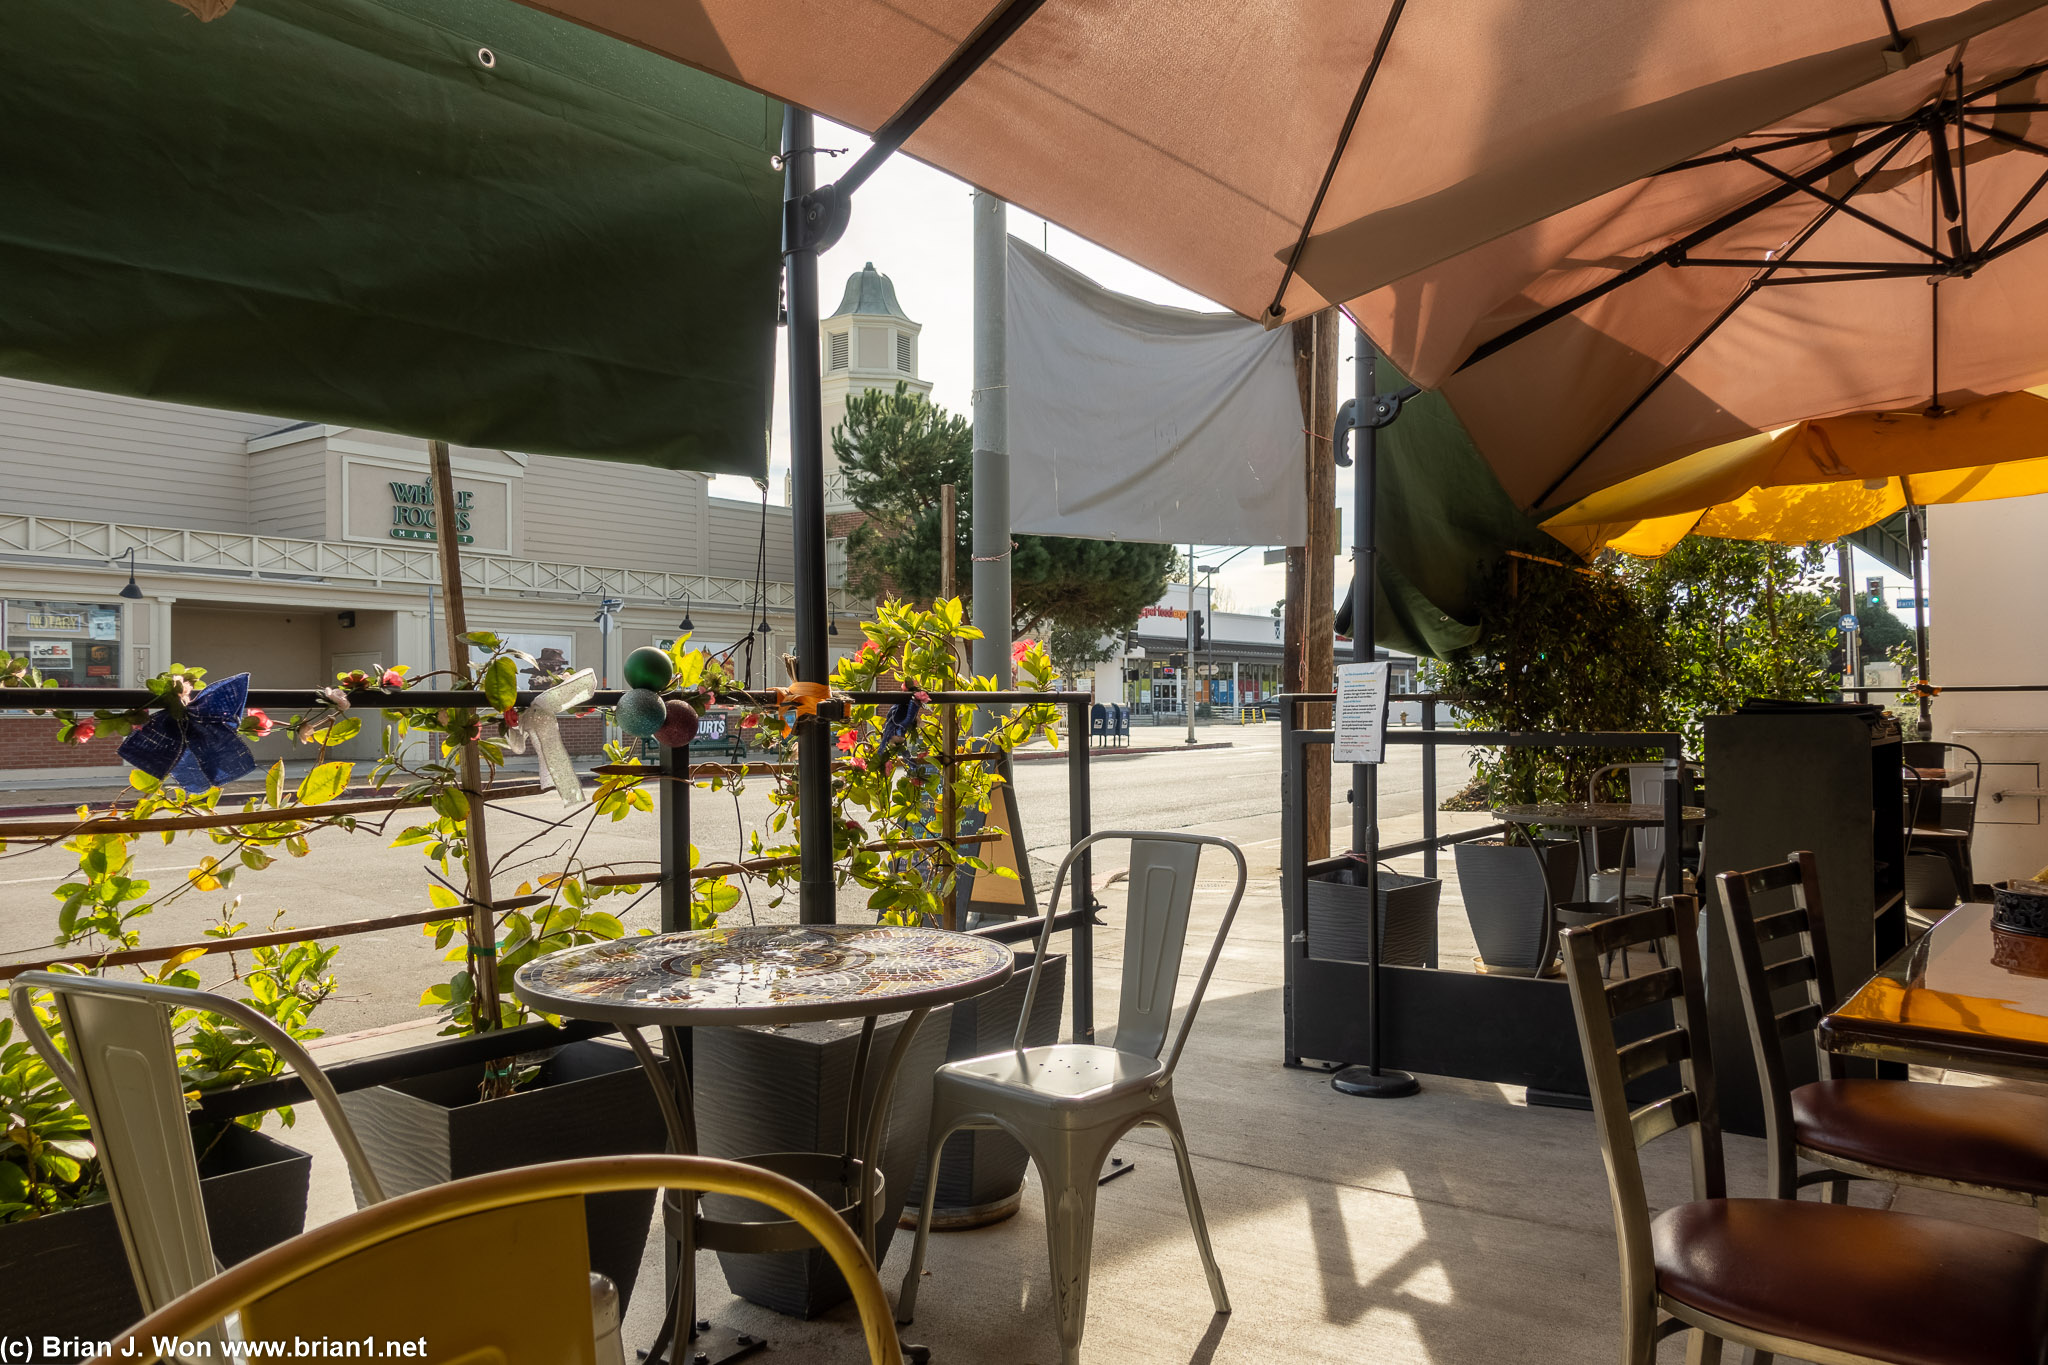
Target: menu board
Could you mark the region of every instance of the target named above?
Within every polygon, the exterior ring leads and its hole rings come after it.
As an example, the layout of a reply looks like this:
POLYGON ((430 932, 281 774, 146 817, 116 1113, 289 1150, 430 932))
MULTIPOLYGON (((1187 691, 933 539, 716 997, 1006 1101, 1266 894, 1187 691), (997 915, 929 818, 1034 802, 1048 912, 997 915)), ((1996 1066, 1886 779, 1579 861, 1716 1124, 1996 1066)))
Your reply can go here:
POLYGON ((1335 728, 1332 749, 1333 762, 1341 764, 1379 764, 1383 758, 1390 661, 1340 665, 1336 670, 1335 728))

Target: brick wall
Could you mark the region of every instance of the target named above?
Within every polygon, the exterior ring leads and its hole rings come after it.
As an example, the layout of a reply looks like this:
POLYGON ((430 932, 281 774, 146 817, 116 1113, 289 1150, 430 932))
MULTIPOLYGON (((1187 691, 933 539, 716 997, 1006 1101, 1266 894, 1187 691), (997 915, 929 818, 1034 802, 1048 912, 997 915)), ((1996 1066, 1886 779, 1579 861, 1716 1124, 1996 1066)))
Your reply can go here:
POLYGON ((121 739, 102 733, 86 744, 57 744, 58 723, 53 717, 0 717, 0 770, 10 770, 67 767, 78 768, 120 767, 121 762, 116 753, 121 739))
POLYGON ((559 727, 566 751, 573 755, 602 754, 604 746, 604 723, 601 715, 595 713, 584 716, 569 715, 560 718, 559 727))

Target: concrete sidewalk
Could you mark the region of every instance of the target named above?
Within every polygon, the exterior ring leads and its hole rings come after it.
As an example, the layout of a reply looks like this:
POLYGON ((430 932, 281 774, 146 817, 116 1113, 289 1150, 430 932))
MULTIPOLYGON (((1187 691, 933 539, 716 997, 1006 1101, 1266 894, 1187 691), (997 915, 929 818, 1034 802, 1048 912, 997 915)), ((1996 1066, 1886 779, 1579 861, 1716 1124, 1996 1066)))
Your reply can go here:
MULTIPOLYGON (((1322 1073, 1281 1066, 1282 953, 1276 839, 1265 819, 1206 830, 1244 839, 1253 879, 1176 1081, 1209 1223, 1235 1312, 1213 1315, 1164 1134, 1142 1129, 1119 1148, 1137 1169, 1100 1190, 1085 1358, 1101 1365, 1204 1365, 1211 1362, 1456 1365, 1612 1359, 1619 1332, 1617 1251, 1591 1114, 1526 1106, 1516 1088, 1426 1076, 1416 1097, 1375 1102, 1336 1095, 1322 1073)), ((1060 1359, 1049 1288, 1042 1202, 1034 1179, 1018 1216, 991 1228, 934 1237, 917 1322, 905 1335, 954 1365, 1052 1365, 1060 1359)), ((774 1360, 864 1361, 850 1307, 801 1323, 731 1299, 711 1253, 699 1265, 703 1316, 771 1341, 774 1360)), ((313 1220, 343 1214, 351 1205, 339 1158, 308 1106, 287 1139, 315 1151, 313 1220)), ((2029 1210, 1910 1190, 1897 1206, 2033 1234, 2029 1210)), ((1097 1021, 1106 1035, 1116 1016, 1122 885, 1105 889, 1107 927, 1097 933, 1097 1021)), ((1227 900, 1223 860, 1207 859, 1183 972, 1183 1001, 1227 900)), ((1659 1205, 1690 1197, 1682 1142, 1661 1141, 1644 1152, 1659 1205)), ((1734 1193, 1762 1193, 1763 1155, 1756 1139, 1728 1139, 1728 1166, 1734 1193)), ((315 1054, 323 1061, 427 1040, 432 1030, 417 1026, 332 1044, 315 1054)), ((1448 886, 1442 916, 1445 964, 1472 952, 1460 904, 1448 886)), ((655 1331, 660 1294, 637 1293, 627 1324, 627 1342, 643 1346, 655 1331)), ((893 1296, 911 1251, 909 1235, 898 1236, 882 1274, 893 1296)), ((642 1289, 660 1283, 659 1238, 650 1241, 642 1289)), ((1864 1185, 1857 1202, 1889 1201, 1888 1187, 1864 1185)), ((1660 1359, 1682 1360, 1683 1340, 1672 1340, 1660 1359)), ((1389 840, 1410 832, 1396 821, 1389 840)))

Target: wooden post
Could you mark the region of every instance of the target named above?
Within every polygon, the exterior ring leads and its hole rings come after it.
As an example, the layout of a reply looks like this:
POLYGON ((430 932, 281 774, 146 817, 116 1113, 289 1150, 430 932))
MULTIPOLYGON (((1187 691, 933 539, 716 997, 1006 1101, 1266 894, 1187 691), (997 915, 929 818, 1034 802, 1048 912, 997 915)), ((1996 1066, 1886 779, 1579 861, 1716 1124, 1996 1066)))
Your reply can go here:
MULTIPOLYGON (((1292 323, 1297 384, 1302 407, 1307 515, 1306 545, 1288 551, 1286 621, 1284 627, 1288 691, 1325 692, 1334 689, 1334 567, 1336 556, 1335 480, 1331 434, 1336 409, 1337 319, 1334 309, 1292 323)), ((1307 859, 1316 860, 1330 856, 1331 766, 1326 757, 1306 762, 1307 792, 1303 815, 1307 859)), ((1303 728, 1327 728, 1331 723, 1331 707, 1322 705, 1304 708, 1303 728)))
MULTIPOLYGON (((955 884, 945 892, 942 916, 943 927, 949 931, 958 929, 956 853, 957 815, 954 782, 955 764, 953 760, 959 742, 957 708, 948 703, 942 707, 942 742, 945 758, 941 768, 941 830, 947 874, 955 884)), ((956 485, 943 484, 940 491, 940 600, 951 600, 957 593, 955 563, 956 485)))
MULTIPOLYGON (((462 788, 466 804, 469 967, 473 985, 472 1014, 477 1033, 498 1027, 499 1001, 497 983, 496 934, 479 751, 475 739, 464 743, 461 762, 462 788)), ((434 520, 442 587, 445 634, 452 673, 457 687, 473 687, 460 556, 459 525, 448 443, 435 440, 430 442, 434 520)))

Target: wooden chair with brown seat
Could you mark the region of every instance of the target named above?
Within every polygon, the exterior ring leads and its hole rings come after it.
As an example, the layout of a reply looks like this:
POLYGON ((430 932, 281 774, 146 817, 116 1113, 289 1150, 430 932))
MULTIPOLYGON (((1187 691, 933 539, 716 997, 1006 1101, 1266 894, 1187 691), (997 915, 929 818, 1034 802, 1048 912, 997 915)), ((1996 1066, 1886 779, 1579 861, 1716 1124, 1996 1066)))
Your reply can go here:
POLYGON ((2048 1239, 2048 1097, 2008 1090, 1846 1076, 1843 1058, 1817 1048, 1814 1029, 1837 1004, 1815 856, 1802 850, 1764 869, 1718 874, 1722 911, 1763 1094, 1770 1189, 1780 1198, 1793 1198, 1804 1187, 1827 1184, 1832 1201, 1846 1203, 1849 1180, 1871 1179, 1986 1198, 2034 1207, 2041 1236, 2048 1239), (1786 1045, 1816 1048, 1820 1079, 1798 1086, 1790 1084, 1786 1045), (1760 916, 1755 898, 1787 893, 1788 907, 1760 916), (1801 1160, 1822 1168, 1801 1174, 1801 1160))
POLYGON ((903 1356, 875 1267, 853 1229, 815 1194, 786 1178, 739 1162, 672 1155, 637 1155, 585 1159, 510 1169, 430 1187, 364 1208, 252 1257, 184 1293, 111 1342, 91 1365, 150 1365, 161 1359, 190 1360, 194 1353, 176 1344, 200 1340, 234 1317, 233 1336, 256 1347, 245 1354, 308 1354, 294 1343, 311 1343, 315 1354, 349 1354, 450 1365, 527 1362, 537 1365, 593 1365, 597 1351, 590 1310, 584 1196, 601 1192, 670 1188, 739 1196, 768 1206, 802 1226, 832 1258, 853 1292, 871 1365, 902 1365, 903 1356))
POLYGON ((2048 1244, 2016 1234, 1945 1220, 1837 1204, 1727 1197, 1692 898, 1679 896, 1654 907, 1562 933, 1565 963, 1609 1183, 1621 1256, 1624 1365, 1653 1365, 1659 1341, 1691 1329, 1687 1359, 1695 1365, 1716 1363, 1725 1340, 1764 1358, 1776 1352, 1825 1365, 2038 1365, 2048 1357, 2048 1244), (1689 1139, 1693 1198, 1652 1216, 1638 1149, 1658 1137, 1680 1132, 1689 1139), (1601 975, 1604 954, 1661 942, 1675 965, 1610 984, 1601 975), (1671 1022, 1624 1046, 1615 1041, 1619 1017, 1669 1007, 1671 1022))

